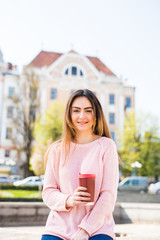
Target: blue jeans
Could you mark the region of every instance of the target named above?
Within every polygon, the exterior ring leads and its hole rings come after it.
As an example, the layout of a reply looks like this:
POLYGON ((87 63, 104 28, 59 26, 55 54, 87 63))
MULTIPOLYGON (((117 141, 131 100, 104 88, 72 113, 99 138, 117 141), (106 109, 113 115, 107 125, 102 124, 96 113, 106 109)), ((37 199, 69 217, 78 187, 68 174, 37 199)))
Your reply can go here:
MULTIPOLYGON (((88 239, 90 240, 113 240, 110 236, 102 234, 98 234, 98 235, 93 236, 88 239)), ((43 235, 41 239, 42 240, 62 240, 62 239, 56 236, 48 235, 43 235)))

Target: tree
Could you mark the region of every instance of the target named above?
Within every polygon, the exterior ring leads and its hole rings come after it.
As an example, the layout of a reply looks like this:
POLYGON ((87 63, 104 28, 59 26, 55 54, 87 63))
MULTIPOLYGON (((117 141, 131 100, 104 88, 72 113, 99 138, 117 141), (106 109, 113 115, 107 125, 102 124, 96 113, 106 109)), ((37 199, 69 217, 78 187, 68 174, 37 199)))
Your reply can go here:
POLYGON ((60 102, 56 101, 54 101, 49 107, 46 111, 44 116, 39 116, 35 122, 34 129, 34 135, 36 142, 42 143, 42 144, 46 145, 48 140, 51 139, 53 142, 57 140, 61 137, 62 133, 62 129, 64 110, 64 104, 60 102))
POLYGON ((131 174, 133 170, 131 166, 132 163, 139 162, 143 167, 136 169, 138 175, 149 176, 154 176, 156 181, 157 181, 160 174, 160 143, 159 130, 158 126, 157 121, 154 117, 149 114, 141 114, 135 117, 135 113, 127 114, 125 121, 124 134, 121 141, 122 148, 120 150, 120 154, 122 159, 124 163, 122 167, 122 171, 125 176, 131 174))
POLYGON ((135 162, 136 161, 140 161, 140 138, 141 138, 140 134, 137 130, 136 120, 135 118, 135 114, 133 111, 132 113, 128 113, 125 119, 124 132, 122 137, 121 135, 121 146, 122 146, 119 150, 120 156, 123 162, 122 169, 123 174, 126 176, 131 174, 132 170, 131 164, 135 162))
POLYGON ((20 92, 19 96, 15 96, 14 103, 15 101, 16 109, 16 117, 14 120, 14 126, 16 134, 15 135, 12 140, 13 143, 17 151, 19 159, 22 152, 25 156, 25 161, 22 166, 24 170, 24 177, 26 177, 30 175, 33 175, 33 171, 30 169, 30 165, 29 163, 31 155, 32 146, 33 138, 33 128, 36 117, 39 113, 39 84, 40 80, 38 76, 35 72, 32 67, 28 66, 26 66, 23 73, 23 77, 21 80, 20 92))
POLYGON ((61 102, 54 101, 49 107, 46 111, 44 116, 39 116, 35 122, 34 129, 34 134, 35 142, 32 153, 31 160, 32 169, 36 175, 40 175, 44 173, 44 167, 43 169, 44 163, 44 156, 47 149, 50 144, 55 141, 61 138, 62 132, 62 126, 64 110, 64 104, 60 103, 61 102))
POLYGON ((140 170, 139 168, 139 173, 142 175, 150 176, 154 176, 155 181, 158 181, 158 178, 160 174, 160 139, 156 136, 155 136, 153 132, 149 131, 151 132, 145 132, 145 136, 144 137, 143 142, 141 145, 141 162, 143 167, 140 170))

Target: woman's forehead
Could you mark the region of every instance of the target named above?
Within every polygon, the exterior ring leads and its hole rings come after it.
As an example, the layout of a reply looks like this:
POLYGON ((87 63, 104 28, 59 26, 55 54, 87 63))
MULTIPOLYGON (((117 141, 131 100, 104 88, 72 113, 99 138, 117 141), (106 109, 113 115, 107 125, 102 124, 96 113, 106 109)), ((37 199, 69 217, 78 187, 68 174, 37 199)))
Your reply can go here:
POLYGON ((83 96, 81 97, 77 97, 74 101, 73 100, 72 107, 85 107, 83 108, 88 107, 92 107, 92 105, 88 98, 83 96))

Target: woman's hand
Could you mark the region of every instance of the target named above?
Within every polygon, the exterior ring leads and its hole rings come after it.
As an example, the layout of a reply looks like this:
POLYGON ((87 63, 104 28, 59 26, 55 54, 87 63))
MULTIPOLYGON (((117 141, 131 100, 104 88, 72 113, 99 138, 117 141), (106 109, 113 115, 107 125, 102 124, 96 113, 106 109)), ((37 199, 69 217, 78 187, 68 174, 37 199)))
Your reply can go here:
POLYGON ((73 207, 77 205, 80 205, 85 204, 90 200, 90 196, 91 194, 85 191, 88 189, 84 187, 78 187, 75 191, 73 195, 69 196, 69 197, 66 202, 66 207, 68 208, 73 207))
POLYGON ((85 230, 81 229, 79 231, 74 234, 71 238, 71 240, 88 240, 89 239, 89 235, 85 230))

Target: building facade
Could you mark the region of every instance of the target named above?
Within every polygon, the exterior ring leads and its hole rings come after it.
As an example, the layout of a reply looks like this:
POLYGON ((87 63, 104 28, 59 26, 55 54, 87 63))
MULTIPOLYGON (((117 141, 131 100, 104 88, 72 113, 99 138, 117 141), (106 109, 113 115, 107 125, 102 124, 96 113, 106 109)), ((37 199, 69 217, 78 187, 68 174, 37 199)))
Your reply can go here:
POLYGON ((12 139, 16 134, 14 126, 14 120, 16 117, 16 105, 14 101, 14 97, 19 94, 19 75, 16 66, 14 66, 10 63, 6 63, 4 62, 2 53, 0 50, 0 173, 8 174, 12 172, 14 174, 16 174, 17 154, 16 148, 14 144, 13 143, 12 139))
POLYGON ((64 102, 66 102, 71 93, 79 89, 83 89, 87 88, 93 91, 101 102, 104 112, 112 137, 116 141, 119 134, 123 131, 124 123, 124 119, 126 111, 130 110, 134 110, 135 104, 135 88, 116 76, 108 67, 104 65, 101 60, 96 57, 93 57, 81 55, 72 50, 68 53, 63 54, 59 53, 42 51, 36 56, 30 64, 41 77, 41 113, 43 114, 45 110, 50 104, 54 99, 64 102))
MULTIPOLYGON (((118 137, 121 132, 123 132, 125 115, 127 111, 133 111, 135 106, 135 88, 115 75, 99 58, 81 55, 73 50, 67 53, 60 53, 41 51, 32 61, 27 67, 31 66, 39 79, 39 90, 40 100, 39 111, 42 115, 51 103, 56 100, 66 103, 70 95, 75 91, 79 89, 89 89, 93 91, 101 102, 108 125, 113 139, 118 143, 118 137)), ((16 147, 12 140, 17 134, 14 128, 14 120, 16 117, 16 105, 14 101, 14 96, 22 94, 21 87, 23 82, 24 76, 19 74, 15 67, 10 64, 4 63, 2 54, 0 51, 0 173, 21 174, 20 167, 25 160, 25 156, 21 157, 17 152, 16 147)))

